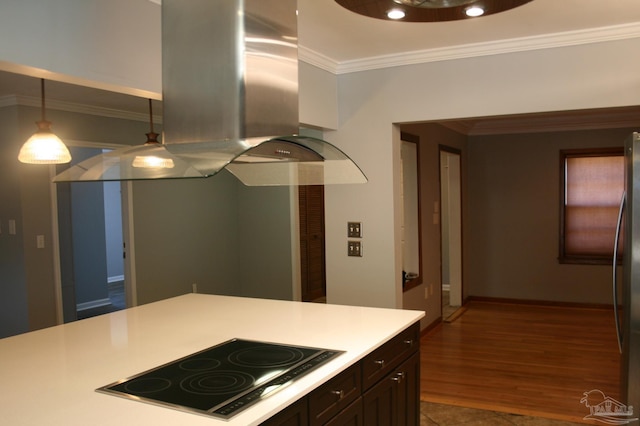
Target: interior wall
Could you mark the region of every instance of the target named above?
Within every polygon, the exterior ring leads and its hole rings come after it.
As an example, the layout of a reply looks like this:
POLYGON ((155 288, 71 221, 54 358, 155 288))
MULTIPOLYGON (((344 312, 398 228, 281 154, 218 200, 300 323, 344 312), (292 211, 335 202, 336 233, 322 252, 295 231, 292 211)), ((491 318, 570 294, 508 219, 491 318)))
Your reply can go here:
MULTIPOLYGON (((75 288, 75 302, 80 309, 93 306, 108 301, 107 274, 107 260, 103 184, 94 182, 70 183, 71 198, 70 203, 72 222, 73 259, 75 288)), ((74 164, 85 159, 101 153, 100 149, 71 149, 74 164)), ((61 256, 66 254, 61 252, 61 256)))
POLYGON ((238 221, 237 236, 239 243, 237 277, 230 279, 239 289, 238 294, 242 296, 286 300, 293 300, 294 280, 300 286, 299 280, 295 280, 293 276, 294 269, 292 265, 293 253, 292 241, 299 245, 298 233, 292 238, 292 222, 297 222, 297 218, 291 217, 290 201, 297 202, 297 187, 249 187, 239 184, 238 199, 238 221))
MULTIPOLYGON (((17 161, 17 154, 22 144, 36 129, 34 122, 40 118, 40 108, 15 105, 0 108, 0 117, 6 120, 7 127, 2 126, 3 138, 0 144, 3 180, 0 186, 1 199, 0 208, 0 239, 3 251, 0 262, 11 261, 10 266, 0 268, 0 280, 3 293, 0 303, 7 305, 2 310, 2 337, 51 326, 57 324, 56 287, 53 248, 52 198, 51 194, 55 187, 51 182, 52 167, 23 164, 17 161), (16 235, 8 235, 8 222, 12 218, 16 224, 16 235), (44 237, 44 248, 37 248, 37 239, 40 235, 44 237), (5 257, 5 248, 9 253, 5 257)), ((52 130, 65 141, 79 140, 109 143, 137 142, 135 135, 139 135, 140 143, 144 142, 144 133, 149 130, 147 123, 128 120, 100 117, 49 109, 46 117, 53 122, 52 130)))
POLYGON ((24 252, 24 243, 22 237, 22 210, 20 186, 20 163, 15 159, 20 147, 18 143, 19 137, 18 107, 12 107, 0 108, 0 176, 0 231, 0 338, 28 331, 29 327, 28 308, 24 252), (15 221, 16 227, 16 234, 10 233, 10 221, 15 221))
MULTIPOLYGON (((21 211, 21 216, 17 218, 17 236, 22 239, 22 255, 27 296, 29 330, 37 330, 55 324, 57 317, 55 302, 54 263, 52 248, 53 239, 51 187, 50 178, 52 169, 48 166, 40 167, 36 165, 18 163, 16 155, 20 147, 36 130, 34 123, 39 115, 38 109, 19 107, 17 140, 8 141, 9 145, 14 147, 14 153, 9 158, 17 162, 17 168, 13 169, 18 175, 21 211), (38 248, 37 242, 38 236, 42 236, 44 243, 44 248, 38 248)), ((47 119, 54 121, 56 115, 50 114, 47 119)))
MULTIPOLYGON (((393 131, 394 123, 433 121, 456 118, 622 106, 637 104, 637 94, 640 89, 640 77, 637 72, 640 58, 628 54, 639 47, 640 38, 598 43, 412 65, 338 75, 339 115, 339 131, 326 133, 327 139, 349 153, 361 167, 370 180, 366 185, 346 187, 327 187, 327 214, 328 288, 333 288, 340 297, 332 302, 388 307, 402 307, 396 291, 401 285, 399 272, 393 260, 400 245, 398 218, 392 207, 395 201, 393 184, 400 172, 393 131), (344 222, 360 218, 368 231, 364 242, 364 256, 356 262, 344 254, 344 222)), ((475 254, 464 252, 465 259, 475 254)))
POLYGON ((286 299, 292 299, 291 234, 289 188, 246 187, 230 174, 224 171, 208 179, 192 179, 145 181, 134 182, 134 233, 136 252, 136 279, 138 304, 143 304, 191 292, 195 282, 199 293, 286 299))
POLYGON ((240 266, 237 251, 239 243, 237 236, 238 226, 238 198, 235 178, 226 173, 207 179, 133 181, 133 202, 137 298, 139 305, 191 292, 193 283, 197 285, 197 292, 235 295, 237 290, 233 286, 240 266))
POLYGON ((469 224, 474 237, 466 240, 472 253, 467 262, 469 295, 500 298, 598 304, 611 304, 611 266, 558 264, 560 181, 559 149, 622 146, 626 137, 635 129, 602 130, 471 137, 468 148, 469 154, 469 224))

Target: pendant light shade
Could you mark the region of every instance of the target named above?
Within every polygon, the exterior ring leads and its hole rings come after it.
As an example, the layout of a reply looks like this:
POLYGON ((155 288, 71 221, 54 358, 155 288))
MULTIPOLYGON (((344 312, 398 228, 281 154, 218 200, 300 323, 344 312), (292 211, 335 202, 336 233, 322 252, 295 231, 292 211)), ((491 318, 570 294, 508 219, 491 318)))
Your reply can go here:
MULTIPOLYGON (((132 162, 132 167, 139 168, 148 168, 152 169, 173 168, 175 165, 173 159, 168 156, 165 150, 155 150, 157 151, 156 155, 137 155, 132 162)), ((146 133, 147 139, 146 143, 144 145, 148 147, 157 147, 162 148, 161 144, 157 139, 160 134, 154 133, 153 122, 152 100, 149 98, 149 109, 150 121, 149 119, 150 127, 150 132, 146 133)))
POLYGON ((20 150, 18 157, 20 162, 32 164, 58 164, 69 163, 71 160, 70 152, 61 139, 54 134, 51 130, 51 122, 47 121, 45 117, 45 106, 44 79, 41 80, 42 119, 36 123, 39 129, 25 142, 20 150))

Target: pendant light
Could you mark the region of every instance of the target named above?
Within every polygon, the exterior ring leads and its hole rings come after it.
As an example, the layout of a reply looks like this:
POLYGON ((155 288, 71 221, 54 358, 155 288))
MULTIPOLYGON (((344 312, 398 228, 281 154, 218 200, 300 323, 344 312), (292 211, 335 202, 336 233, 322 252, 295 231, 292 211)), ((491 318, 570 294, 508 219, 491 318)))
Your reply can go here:
MULTIPOLYGON (((164 157, 157 155, 146 155, 144 156, 136 156, 132 163, 132 167, 143 168, 174 168, 174 163, 171 158, 164 157)), ((146 133, 147 139, 145 146, 160 146, 161 144, 156 138, 160 135, 154 132, 153 124, 152 101, 153 100, 149 99, 150 127, 150 132, 146 133)))
POLYGON ((38 129, 24 144, 20 150, 18 158, 20 162, 31 164, 62 164, 71 162, 71 156, 69 151, 65 145, 51 130, 51 122, 47 121, 45 115, 45 100, 44 79, 41 79, 41 120, 36 123, 38 129))

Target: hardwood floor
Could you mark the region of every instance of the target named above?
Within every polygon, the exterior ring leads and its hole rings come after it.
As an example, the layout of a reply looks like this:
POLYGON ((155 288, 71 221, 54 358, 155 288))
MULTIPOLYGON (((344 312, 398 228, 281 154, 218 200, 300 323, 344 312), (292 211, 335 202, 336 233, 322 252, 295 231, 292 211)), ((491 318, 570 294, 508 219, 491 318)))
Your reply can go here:
POLYGON ((592 424, 582 419, 590 410, 579 401, 585 392, 598 389, 610 397, 619 400, 619 357, 614 328, 613 315, 610 310, 481 302, 474 301, 467 304, 465 313, 454 321, 437 327, 421 338, 421 400, 429 402, 592 424))

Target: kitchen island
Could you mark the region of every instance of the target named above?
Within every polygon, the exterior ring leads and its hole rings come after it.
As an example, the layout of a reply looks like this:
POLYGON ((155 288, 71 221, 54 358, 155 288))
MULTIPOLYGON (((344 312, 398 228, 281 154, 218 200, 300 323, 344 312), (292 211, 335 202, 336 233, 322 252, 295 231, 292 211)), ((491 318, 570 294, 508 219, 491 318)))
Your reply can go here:
POLYGON ((425 314, 420 311, 385 309, 195 294, 189 294, 117 312, 0 340, 0 415, 3 424, 12 425, 218 425, 256 425, 286 409, 307 394, 356 364, 422 318, 425 314), (343 353, 227 420, 177 410, 96 392, 98 388, 173 361, 234 338, 339 350, 343 353))

